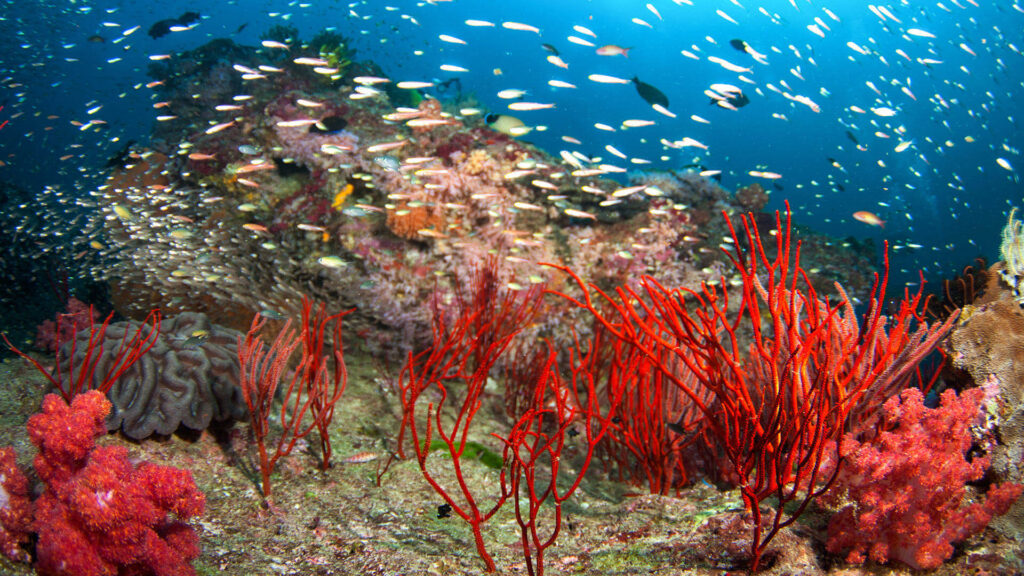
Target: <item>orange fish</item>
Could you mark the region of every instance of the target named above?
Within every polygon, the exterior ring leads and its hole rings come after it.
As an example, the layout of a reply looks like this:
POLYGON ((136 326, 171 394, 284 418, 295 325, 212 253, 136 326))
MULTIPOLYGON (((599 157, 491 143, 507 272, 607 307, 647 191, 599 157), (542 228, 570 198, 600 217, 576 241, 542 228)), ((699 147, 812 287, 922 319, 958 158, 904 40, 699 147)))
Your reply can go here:
POLYGON ((358 453, 342 459, 342 463, 353 464, 357 464, 370 462, 377 459, 379 455, 373 452, 360 452, 358 453))
POLYGON ((874 213, 867 211, 858 211, 853 213, 853 218, 859 221, 872 226, 876 226, 884 228, 885 221, 881 219, 874 213))

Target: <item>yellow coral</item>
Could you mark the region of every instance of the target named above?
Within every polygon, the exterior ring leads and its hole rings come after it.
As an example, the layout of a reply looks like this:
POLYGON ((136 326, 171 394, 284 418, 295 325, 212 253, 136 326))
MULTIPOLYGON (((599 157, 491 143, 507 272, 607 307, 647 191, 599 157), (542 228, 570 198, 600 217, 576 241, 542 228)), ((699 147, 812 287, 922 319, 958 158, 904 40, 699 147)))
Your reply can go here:
POLYGON ((1007 223, 1002 232, 1002 242, 1000 248, 1001 257, 1005 261, 1008 274, 1015 277, 1024 273, 1024 228, 1021 221, 1014 218, 1016 210, 1014 207, 1010 212, 1007 223))
POLYGON ((472 175, 478 175, 485 171, 490 161, 490 156, 485 149, 477 149, 470 152, 469 156, 465 164, 465 172, 472 175))

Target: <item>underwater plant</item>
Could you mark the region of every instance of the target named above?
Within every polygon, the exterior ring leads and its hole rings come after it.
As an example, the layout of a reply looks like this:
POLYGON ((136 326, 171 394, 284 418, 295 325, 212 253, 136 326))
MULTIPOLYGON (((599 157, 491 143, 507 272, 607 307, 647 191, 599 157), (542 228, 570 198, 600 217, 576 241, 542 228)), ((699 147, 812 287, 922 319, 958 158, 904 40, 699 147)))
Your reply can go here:
MULTIPOLYGON (((527 572, 531 576, 544 576, 545 550, 555 544, 562 526, 563 505, 580 488, 603 437, 618 425, 622 396, 615 393, 623 388, 612 386, 612 397, 604 398, 598 391, 602 373, 611 381, 625 378, 637 368, 635 363, 619 361, 617 355, 611 359, 611 368, 605 372, 603 349, 594 337, 584 347, 578 342, 568 353, 568 374, 564 378, 557 362, 558 353, 549 343, 535 354, 531 376, 517 387, 531 406, 514 423, 507 435, 493 434, 505 442, 503 455, 506 462, 508 489, 514 505, 527 572), (569 444, 575 445, 581 453, 575 464, 567 457, 569 444)), ((631 357, 634 362, 642 360, 637 354, 631 357)))

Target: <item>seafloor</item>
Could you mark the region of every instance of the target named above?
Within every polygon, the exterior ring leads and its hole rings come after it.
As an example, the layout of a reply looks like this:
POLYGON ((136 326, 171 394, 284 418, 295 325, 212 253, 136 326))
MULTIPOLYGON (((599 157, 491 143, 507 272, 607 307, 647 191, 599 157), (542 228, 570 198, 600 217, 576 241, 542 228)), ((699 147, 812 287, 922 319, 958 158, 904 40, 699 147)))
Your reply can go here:
MULTIPOLYGON (((429 574, 446 575, 481 574, 484 567, 475 553, 469 525, 455 517, 437 518, 438 497, 425 482, 415 459, 398 460, 382 471, 400 415, 398 403, 379 376, 375 360, 356 348, 348 349, 349 387, 339 404, 332 435, 337 461, 359 452, 374 452, 382 458, 362 464, 337 464, 321 473, 312 454, 298 450, 280 463, 273 477, 274 508, 269 511, 261 497, 247 439, 249 424, 215 428, 190 436, 176 435, 133 443, 118 433, 106 435, 99 443, 126 445, 133 458, 190 469, 206 498, 206 512, 192 522, 201 538, 202 554, 194 564, 198 574, 254 575, 265 574, 429 574)), ((723 493, 701 481, 673 497, 642 494, 640 488, 600 480, 601 474, 590 474, 568 506, 564 526, 556 545, 549 550, 546 574, 612 574, 707 575, 739 574, 750 533, 737 491, 723 493)), ((765 555, 775 564, 762 574, 795 575, 924 574, 899 567, 847 565, 824 551, 824 515, 812 510, 778 536, 765 555)), ((0 445, 14 445, 25 470, 35 452, 25 433, 25 421, 40 405, 46 380, 20 359, 7 359, 0 367, 0 445)), ((929 575, 1007 575, 1024 573, 1019 545, 988 529, 956 546, 955 556, 929 575)), ((506 507, 484 527, 485 538, 501 574, 526 574, 511 505, 506 507)), ((472 487, 495 487, 498 472, 477 461, 465 465, 472 487)), ((483 409, 474 427, 480 436, 499 428, 500 414, 483 409)), ((33 574, 32 568, 0 557, 0 574, 33 574)))

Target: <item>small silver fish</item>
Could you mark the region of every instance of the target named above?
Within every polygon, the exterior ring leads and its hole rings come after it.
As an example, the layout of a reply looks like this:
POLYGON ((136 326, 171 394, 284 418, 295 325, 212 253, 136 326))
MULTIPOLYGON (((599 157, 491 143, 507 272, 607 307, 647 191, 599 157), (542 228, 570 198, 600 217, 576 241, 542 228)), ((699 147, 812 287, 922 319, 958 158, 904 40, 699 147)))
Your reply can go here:
POLYGON ((389 155, 380 155, 373 158, 374 163, 386 170, 396 172, 400 170, 401 162, 396 157, 389 155))
POLYGON ((365 210, 357 207, 346 207, 342 209, 342 213, 347 216, 352 217, 362 217, 367 215, 369 213, 365 210))

